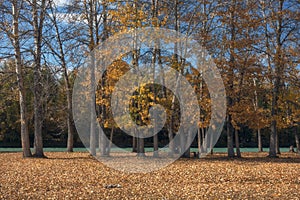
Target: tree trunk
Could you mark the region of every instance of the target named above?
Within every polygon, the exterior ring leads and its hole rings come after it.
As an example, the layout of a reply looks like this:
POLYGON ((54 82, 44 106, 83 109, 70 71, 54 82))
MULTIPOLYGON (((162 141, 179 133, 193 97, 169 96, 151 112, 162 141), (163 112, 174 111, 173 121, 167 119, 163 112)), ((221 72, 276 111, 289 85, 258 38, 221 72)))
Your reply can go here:
POLYGON ((153 144, 154 148, 153 157, 159 157, 158 148, 158 134, 155 134, 153 137, 153 144))
POLYGON ((111 155, 110 154, 113 142, 113 138, 114 128, 113 126, 110 133, 110 139, 108 149, 107 156, 111 155))
POLYGON ((200 127, 198 127, 197 132, 197 137, 198 151, 198 157, 200 158, 202 152, 201 151, 201 147, 202 143, 201 138, 200 127))
POLYGON ((229 114, 227 117, 227 149, 228 157, 234 157, 235 155, 233 145, 233 137, 232 128, 231 121, 231 117, 229 114))
POLYGON ((144 138, 137 138, 138 143, 137 156, 140 157, 145 157, 145 153, 144 142, 144 138))
POLYGON ((172 129, 172 124, 171 121, 169 127, 168 131, 169 145, 169 155, 171 158, 174 154, 174 146, 175 148, 174 143, 174 139, 172 129))
POLYGON ((73 152, 74 142, 74 135, 75 129, 73 120, 72 107, 72 100, 71 91, 71 87, 68 82, 68 84, 66 84, 67 94, 67 105, 68 113, 67 126, 68 130, 67 147, 67 152, 73 152))
POLYGON ((235 129, 235 139, 236 153, 237 157, 240 158, 241 156, 241 154, 239 144, 239 136, 238 131, 239 130, 235 129))
POLYGON ((34 104, 34 150, 35 148, 34 157, 44 157, 43 147, 42 130, 43 119, 42 100, 41 96, 42 92, 41 63, 41 57, 43 30, 44 17, 45 15, 46 1, 42 0, 41 5, 38 4, 36 0, 33 0, 32 5, 33 26, 34 30, 34 44, 35 48, 34 59, 35 63, 34 72, 33 76, 34 76, 34 104))
POLYGON ((181 132, 179 136, 180 136, 180 149, 181 157, 185 158, 189 158, 190 156, 190 148, 186 146, 188 142, 188 137, 185 132, 181 132))
POLYGON ((205 142, 205 134, 206 132, 204 127, 201 127, 201 132, 202 140, 201 153, 207 153, 207 142, 205 142))
POLYGON ((12 4, 13 26, 13 38, 15 54, 15 59, 16 71, 18 87, 19 95, 20 114, 21 122, 21 141, 22 145, 23 157, 30 157, 32 156, 30 148, 30 144, 28 128, 27 116, 26 101, 26 94, 24 86, 23 74, 21 56, 20 46, 19 35, 19 13, 20 11, 18 7, 18 0, 14 0, 12 4))
MULTIPOLYGON (((91 87, 89 92, 91 93, 89 94, 91 99, 90 106, 90 117, 91 121, 90 128, 90 152, 92 156, 96 156, 96 125, 95 106, 95 69, 95 65, 94 52, 91 52, 91 68, 90 81, 91 87)), ((99 139, 100 141, 100 138, 99 139)))
MULTIPOLYGON (((157 131, 158 131, 156 127, 157 127, 157 117, 159 116, 154 116, 153 133, 154 131, 153 140, 153 149, 154 147, 153 157, 157 157, 159 156, 158 149, 158 135, 157 131)), ((155 42, 155 47, 152 52, 152 75, 153 81, 155 80, 156 76, 156 63, 157 49, 159 45, 157 39, 155 42)), ((156 19, 158 12, 158 1, 156 0, 152 0, 152 21, 155 26, 156 24, 156 19)), ((153 84, 152 88, 154 95, 154 103, 156 103, 156 88, 154 84, 153 84)))
POLYGON ((299 152, 300 154, 300 144, 299 137, 297 131, 297 126, 296 126, 294 131, 295 139, 296 146, 298 154, 299 152))
POLYGON ((280 0, 279 3, 278 11, 276 11, 276 14, 278 14, 276 24, 276 52, 274 57, 275 67, 274 82, 272 94, 272 99, 271 114, 272 120, 271 125, 270 146, 269 157, 277 157, 276 153, 280 153, 279 148, 277 128, 277 122, 275 118, 278 113, 278 98, 280 87, 281 79, 283 72, 283 60, 282 60, 284 56, 282 54, 282 41, 281 43, 283 31, 282 18, 280 14, 283 9, 283 5, 284 1, 280 0))
POLYGON ((101 127, 99 130, 99 146, 100 156, 107 156, 108 149, 107 148, 106 140, 105 136, 106 137, 103 129, 101 127))
POLYGON ((54 54, 58 55, 59 58, 61 62, 61 66, 63 70, 63 75, 65 83, 66 96, 67 102, 67 127, 68 131, 67 140, 67 152, 73 152, 74 142, 74 135, 75 129, 73 120, 72 107, 72 87, 69 78, 68 69, 67 64, 65 58, 64 45, 61 38, 61 33, 59 29, 57 20, 56 15, 56 14, 53 9, 53 5, 51 5, 52 23, 55 29, 56 35, 57 43, 59 47, 59 53, 55 51, 53 47, 49 43, 50 48, 54 54))
POLYGON ((137 152, 137 138, 133 136, 132 139, 132 152, 137 152))
POLYGON ((276 154, 281 154, 280 149, 279 136, 277 131, 276 138, 276 154))
POLYGON ((277 157, 276 150, 276 137, 277 133, 276 128, 276 120, 272 120, 271 125, 270 143, 269 152, 269 157, 277 157))
POLYGON ((263 152, 262 142, 261 133, 261 129, 258 129, 257 131, 258 145, 258 152, 263 152))

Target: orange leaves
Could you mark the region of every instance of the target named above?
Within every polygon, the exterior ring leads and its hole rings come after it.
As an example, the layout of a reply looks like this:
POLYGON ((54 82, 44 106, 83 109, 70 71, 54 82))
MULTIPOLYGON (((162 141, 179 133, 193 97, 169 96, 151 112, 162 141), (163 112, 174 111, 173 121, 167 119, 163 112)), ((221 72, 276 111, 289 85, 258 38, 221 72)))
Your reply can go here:
MULTIPOLYGON (((296 175, 300 174, 300 170, 298 166, 299 158, 294 154, 283 153, 277 160, 266 158, 266 153, 243 153, 244 159, 226 159, 224 154, 217 154, 201 160, 191 159, 180 159, 169 166, 158 171, 145 174, 130 174, 117 171, 109 168, 89 157, 87 153, 57 153, 45 153, 50 159, 22 159, 20 153, 4 153, 0 154, 0 163, 2 164, 0 170, 0 198, 3 199, 271 199, 275 198, 282 199, 293 199, 299 196, 299 188, 300 178, 296 175), (121 185, 121 188, 117 188, 106 189, 107 185, 121 185)), ((115 164, 123 165, 126 161, 126 157, 115 164)))

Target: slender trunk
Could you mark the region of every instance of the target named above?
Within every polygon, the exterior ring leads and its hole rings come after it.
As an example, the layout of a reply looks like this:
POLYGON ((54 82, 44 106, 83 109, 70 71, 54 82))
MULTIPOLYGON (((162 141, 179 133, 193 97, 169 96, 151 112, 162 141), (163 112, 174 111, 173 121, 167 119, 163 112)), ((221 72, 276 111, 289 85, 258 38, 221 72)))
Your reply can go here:
POLYGON ((21 122, 21 141, 22 145, 23 157, 30 157, 32 156, 30 148, 30 144, 28 128, 28 124, 26 114, 27 116, 26 101, 26 94, 24 86, 23 74, 21 56, 20 46, 19 35, 19 14, 18 1, 14 0, 12 4, 13 26, 13 36, 15 55, 15 59, 16 71, 18 87, 19 95, 20 114, 21 122))
MULTIPOLYGON (((158 149, 158 135, 156 125, 157 121, 156 120, 158 116, 154 116, 154 125, 153 129, 154 133, 153 138, 153 149, 154 147, 153 157, 157 157, 159 156, 158 149)), ((156 69, 155 71, 156 65, 156 58, 158 45, 158 41, 156 39, 155 43, 155 47, 152 52, 152 68, 153 82, 155 79, 155 75, 156 69)), ((152 0, 152 22, 156 27, 156 19, 158 12, 158 1, 156 0, 152 0)), ((156 103, 156 88, 154 84, 153 83, 152 91, 154 94, 154 103, 156 103)))
POLYGON ((202 125, 201 129, 202 143, 203 143, 201 147, 201 153, 207 153, 207 143, 205 141, 205 132, 206 132, 204 127, 202 125))
POLYGON ((197 137, 198 151, 198 156, 200 159, 201 152, 202 154, 201 149, 201 143, 202 145, 201 136, 200 129, 198 126, 197 133, 197 137))
MULTIPOLYGON (((84 1, 85 6, 87 14, 88 27, 89 33, 89 46, 88 46, 90 53, 90 88, 91 86, 89 93, 90 101, 90 140, 90 144, 89 149, 90 147, 90 153, 92 156, 96 156, 96 148, 97 144, 96 137, 96 125, 95 104, 95 52, 93 51, 95 47, 95 40, 94 38, 95 24, 94 25, 95 18, 94 2, 90 1, 88 2, 84 1)), ((97 41, 97 36, 96 39, 97 41)))
POLYGON ((90 81, 91 87, 89 92, 91 93, 89 94, 91 99, 90 106, 90 117, 91 121, 90 128, 90 153, 92 156, 96 156, 96 124, 95 105, 95 75, 94 66, 95 68, 94 52, 91 52, 91 68, 90 81))
POLYGON ((294 131, 295 141, 298 154, 299 152, 300 154, 300 144, 299 137, 297 131, 297 126, 296 126, 294 131))
POLYGON ((277 132, 276 137, 276 154, 281 154, 280 149, 279 140, 279 136, 277 132))
POLYGON ((107 148, 106 140, 105 136, 106 137, 102 126, 99 130, 99 146, 100 156, 107 156, 108 149, 107 148))
MULTIPOLYGON (((230 13, 230 32, 231 36, 230 41, 230 51, 229 70, 229 74, 228 72, 229 79, 228 86, 229 84, 229 89, 232 93, 234 91, 233 89, 234 69, 235 65, 234 48, 234 43, 236 39, 235 26, 235 11, 236 1, 234 0, 233 3, 232 11, 230 13)), ((232 121, 232 118, 231 114, 228 114, 227 117, 227 143, 228 153, 228 157, 233 157, 235 156, 234 152, 233 143, 233 129, 231 121, 232 121)), ((232 95, 228 95, 227 100, 227 104, 228 108, 231 108, 233 105, 233 99, 232 95)))
POLYGON ((180 149, 181 157, 185 158, 190 157, 188 151, 189 153, 189 148, 187 149, 186 147, 188 138, 186 137, 188 137, 184 131, 178 134, 181 134, 179 135, 180 139, 180 149), (185 150, 186 149, 188 150, 185 150))
POLYGON ((239 142, 239 136, 238 131, 239 130, 235 129, 235 139, 236 153, 237 157, 240 158, 241 156, 240 148, 239 145, 240 147, 239 142))
POLYGON ((279 3, 277 19, 276 34, 276 52, 274 60, 275 60, 275 69, 274 82, 272 94, 272 102, 271 115, 273 119, 272 120, 271 125, 270 144, 269 157, 276 157, 279 152, 278 138, 277 127, 277 122, 275 117, 276 117, 278 109, 278 99, 282 73, 283 75, 283 65, 282 60, 283 56, 281 50, 282 52, 282 48, 281 37, 283 32, 282 21, 282 17, 279 11, 283 11, 283 0, 280 0, 279 3))
MULTIPOLYGON (((169 146, 169 156, 172 157, 174 153, 174 146, 175 148, 174 144, 174 140, 172 128, 173 124, 174 123, 170 122, 168 130, 169 146)), ((171 119, 172 121, 172 116, 171 119)))
MULTIPOLYGON (((169 143, 169 156, 173 156, 175 150, 175 146, 173 133, 173 129, 174 123, 173 125, 174 120, 174 116, 175 102, 176 98, 175 95, 173 95, 171 107, 170 119, 168 131, 169 143)), ((175 31, 178 31, 179 27, 178 22, 178 0, 174 0, 174 8, 175 14, 174 12, 175 18, 175 31)), ((174 56, 176 64, 178 63, 178 47, 177 42, 175 42, 174 47, 174 56)), ((175 89, 177 92, 179 78, 178 76, 176 83, 175 89)))
POLYGON ((66 84, 67 94, 67 103, 68 115, 67 126, 68 130, 67 147, 67 152, 73 152, 74 144, 74 134, 75 130, 73 121, 72 108, 72 102, 71 89, 69 85, 70 84, 66 84))
POLYGON ((258 129, 257 131, 258 145, 258 152, 263 152, 262 142, 261 133, 261 129, 258 129))
POLYGON ((276 128, 276 120, 272 120, 271 125, 270 143, 269 152, 269 157, 274 157, 278 156, 276 154, 276 137, 277 133, 276 128))
POLYGON ((231 117, 229 114, 227 117, 227 149, 228 157, 234 157, 235 155, 233 145, 233 135, 232 126, 230 120, 231 122, 231 117))
MULTIPOLYGON (((106 117, 106 107, 104 103, 102 103, 100 107, 99 105, 101 112, 101 116, 100 129, 98 134, 99 136, 99 146, 100 156, 107 156, 108 154, 108 146, 105 133, 104 129, 104 125, 106 117)), ((103 77, 102 75, 101 86, 101 98, 104 99, 106 98, 106 96, 104 92, 105 88, 105 78, 106 74, 104 73, 103 77)))
POLYGON ((158 149, 158 134, 155 134, 153 137, 153 144, 154 148, 153 157, 158 157, 159 156, 158 149))
POLYGON ((113 142, 113 138, 114 128, 113 126, 110 133, 110 139, 107 153, 108 157, 110 154, 113 142))
POLYGON ((72 106, 72 99, 70 89, 67 85, 66 88, 68 90, 67 95, 67 100, 68 116, 67 124, 68 128, 68 132, 67 147, 67 152, 73 152, 74 142, 74 131, 75 133, 73 121, 72 106))
POLYGON ((69 78, 67 64, 65 58, 65 54, 62 41, 61 38, 60 32, 58 27, 56 17, 54 13, 53 15, 53 20, 56 32, 56 36, 58 43, 59 47, 60 57, 59 55, 62 65, 63 73, 65 84, 66 93, 67 101, 67 127, 68 131, 67 146, 67 152, 73 152, 74 142, 74 135, 75 129, 73 120, 72 107, 72 87, 69 78))
POLYGON ((69 77, 67 64, 65 58, 64 46, 63 42, 61 38, 61 33, 58 26, 58 22, 56 17, 56 13, 54 11, 53 6, 51 3, 50 7, 52 18, 50 18, 55 29, 58 48, 59 52, 56 52, 52 45, 53 44, 48 44, 48 45, 53 53, 57 55, 60 60, 63 73, 65 92, 66 90, 67 110, 67 117, 66 119, 68 132, 67 139, 67 152, 73 152, 74 140, 74 135, 75 129, 73 120, 72 107, 72 88, 69 77))
MULTIPOLYGON (((101 121, 100 123, 101 129, 99 133, 99 145, 100 155, 103 156, 108 156, 109 154, 109 144, 107 144, 107 142, 104 130, 104 125, 106 118, 106 109, 107 109, 104 103, 102 103, 101 108, 101 121)), ((102 12, 103 20, 103 31, 102 42, 104 42, 108 37, 107 18, 107 4, 106 0, 103 0, 102 3, 103 8, 102 12)), ((105 100, 106 96, 104 92, 105 88, 106 76, 108 74, 104 73, 101 80, 101 98, 105 100)), ((97 15, 96 13, 94 17, 96 26, 96 33, 95 31, 96 37, 96 45, 100 44, 99 43, 99 34, 98 36, 99 30, 99 22, 97 19, 97 15)), ((95 11, 97 5, 95 3, 95 11)))

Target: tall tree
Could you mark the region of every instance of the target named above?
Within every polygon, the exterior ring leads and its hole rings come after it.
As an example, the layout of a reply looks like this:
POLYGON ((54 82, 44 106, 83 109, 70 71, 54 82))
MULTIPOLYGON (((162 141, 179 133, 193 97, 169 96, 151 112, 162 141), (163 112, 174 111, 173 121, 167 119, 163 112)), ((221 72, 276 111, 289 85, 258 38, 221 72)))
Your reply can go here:
POLYGON ((43 31, 44 24, 48 2, 47 0, 42 0, 38 2, 37 0, 33 0, 33 1, 29 3, 31 7, 32 17, 33 18, 32 23, 33 28, 34 46, 34 53, 33 51, 34 59, 34 88, 33 86, 34 94, 34 151, 35 149, 34 156, 37 157, 44 157, 43 146, 42 128, 43 124, 43 107, 41 95, 43 89, 42 82, 41 65, 42 53, 43 31))
POLYGON ((66 20, 66 16, 65 15, 59 15, 59 11, 56 5, 52 2, 50 6, 51 14, 49 17, 53 25, 56 39, 56 43, 51 43, 47 42, 48 45, 52 51, 54 55, 58 57, 62 70, 62 74, 64 78, 65 91, 67 103, 67 120, 66 118, 67 124, 68 135, 67 140, 67 151, 69 152, 73 152, 74 142, 74 137, 75 129, 73 120, 72 109, 72 87, 66 58, 67 56, 65 50, 67 48, 67 44, 68 40, 72 40, 69 38, 67 38, 70 33, 68 33, 69 29, 74 30, 68 25, 64 25, 60 24, 59 20, 66 20), (61 19, 57 19, 60 17, 61 16, 61 19))
POLYGON ((271 104, 270 108, 271 112, 271 120, 270 129, 271 127, 269 157, 277 157, 278 148, 278 130, 277 132, 278 124, 278 117, 280 114, 279 104, 280 94, 283 91, 285 82, 287 77, 286 71, 288 67, 288 62, 291 58, 290 53, 290 49, 295 49, 298 43, 299 22, 299 4, 297 1, 289 0, 282 0, 276 1, 270 0, 268 1, 260 1, 263 25, 263 40, 262 48, 258 51, 264 54, 267 62, 263 62, 267 64, 269 71, 269 81, 272 85, 271 98, 271 104))
POLYGON ((30 144, 28 128, 27 112, 26 105, 26 92, 24 84, 24 68, 22 60, 21 49, 20 39, 19 20, 21 16, 21 10, 24 4, 24 1, 12 0, 8 3, 1 3, 1 11, 3 16, 8 15, 12 15, 12 21, 4 21, 4 19, 11 19, 7 16, 0 21, 2 31, 6 33, 12 44, 14 50, 15 64, 15 70, 17 77, 18 88, 19 96, 20 113, 21 133, 21 141, 23 153, 23 157, 31 157, 32 155, 30 149, 30 144))

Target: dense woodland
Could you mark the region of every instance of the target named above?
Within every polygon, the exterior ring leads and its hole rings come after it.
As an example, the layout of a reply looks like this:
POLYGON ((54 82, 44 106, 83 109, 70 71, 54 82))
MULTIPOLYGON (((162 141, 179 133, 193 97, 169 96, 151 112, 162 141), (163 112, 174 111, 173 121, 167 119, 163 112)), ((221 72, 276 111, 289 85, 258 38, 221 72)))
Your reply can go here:
MULTIPOLYGON (((300 151, 299 139, 300 125, 300 2, 296 0, 234 0, 230 1, 208 0, 153 0, 149 1, 139 0, 124 1, 108 0, 68 0, 64 1, 48 0, 0 0, 0 125, 0 146, 22 145, 24 157, 44 157, 43 147, 66 145, 68 151, 81 144, 72 118, 72 89, 74 80, 86 57, 100 44, 115 34, 145 27, 160 27, 174 30, 193 38, 207 49, 222 75, 227 94, 227 111, 226 122, 217 146, 227 146, 229 157, 240 156, 239 147, 258 147, 258 151, 263 151, 263 147, 269 147, 269 157, 275 157, 280 152, 278 147, 294 145, 300 151), (34 146, 34 153, 29 148, 34 146)), ((148 123, 149 108, 155 103, 163 106, 167 112, 167 121, 162 131, 150 138, 144 139, 132 137, 125 134, 116 126, 110 108, 110 96, 118 79, 133 66, 138 67, 139 63, 146 62, 158 63, 162 67, 169 66, 181 73, 193 87, 197 96, 201 112, 197 135, 192 146, 199 146, 199 151, 202 151, 201 145, 209 126, 211 110, 211 104, 209 91, 201 73, 183 59, 178 56, 175 49, 173 54, 162 52, 159 48, 141 52, 137 50, 115 60, 108 68, 103 79, 98 85, 96 93, 97 117, 107 136, 117 145, 132 148, 139 156, 143 155, 145 146, 156 149, 171 142, 180 124, 180 108, 178 100, 171 91, 158 85, 141 85, 132 96, 131 116, 139 126, 148 123)), ((176 151, 176 144, 169 143, 170 152, 176 151)), ((96 145, 90 149, 92 154, 96 154, 96 145)), ((101 149, 101 155, 110 154, 105 150, 101 149)), ((111 146, 103 143, 101 145, 111 146)))

